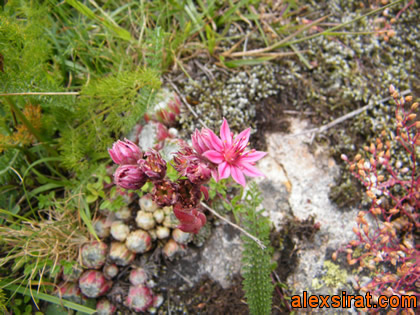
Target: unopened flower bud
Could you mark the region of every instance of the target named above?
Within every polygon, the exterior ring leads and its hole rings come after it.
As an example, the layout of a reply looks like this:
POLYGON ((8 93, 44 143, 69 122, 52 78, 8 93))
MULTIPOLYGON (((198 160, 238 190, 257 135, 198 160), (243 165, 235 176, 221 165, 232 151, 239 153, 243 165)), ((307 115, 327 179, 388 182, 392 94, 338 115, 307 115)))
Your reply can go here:
POLYGON ((128 140, 126 138, 124 142, 119 140, 113 144, 113 148, 108 150, 109 153, 112 159, 116 164, 123 165, 135 165, 138 160, 142 158, 142 153, 139 147, 135 144, 128 140))
POLYGON ((118 275, 119 270, 118 266, 115 264, 108 264, 104 266, 103 271, 104 275, 107 279, 111 279, 118 275))
POLYGON ((108 300, 109 299, 103 298, 99 300, 96 305, 96 313, 94 314, 101 315, 113 315, 116 311, 117 307, 108 300))
POLYGON ((127 248, 133 252, 138 253, 143 253, 151 249, 152 245, 152 243, 150 235, 145 231, 141 230, 137 230, 130 233, 127 238, 126 243, 127 248))
POLYGON ((123 165, 118 167, 114 174, 114 180, 115 184, 125 189, 130 189, 134 190, 139 189, 147 182, 147 176, 142 172, 138 166, 134 165, 123 165))
POLYGON ((127 236, 130 232, 130 230, 128 226, 121 221, 114 221, 111 226, 111 234, 113 237, 115 239, 122 242, 127 238, 127 236))
POLYGON ((152 196, 149 194, 145 194, 139 199, 139 203, 141 210, 148 212, 154 212, 158 207, 156 203, 152 200, 152 196))
POLYGON ((413 114, 408 115, 407 119, 410 120, 411 120, 415 119, 417 115, 415 113, 411 113, 413 114))
POLYGON ((418 102, 414 102, 411 106, 411 110, 414 111, 418 108, 419 104, 418 102))
POLYGON ((82 301, 82 297, 81 292, 77 284, 78 283, 70 282, 66 282, 59 284, 54 294, 61 298, 69 301, 77 303, 81 303, 82 301))
POLYGON ((136 312, 144 312, 149 307, 153 304, 153 298, 151 290, 145 286, 139 285, 137 286, 130 286, 127 298, 126 297, 125 305, 136 312))
POLYGON ((170 230, 166 227, 162 226, 158 226, 156 229, 156 235, 158 239, 164 239, 170 236, 170 230))
POLYGON ((109 236, 110 234, 110 225, 107 221, 106 218, 99 218, 93 222, 93 226, 95 231, 99 238, 105 238, 109 236))
POLYGON ((135 253, 129 250, 124 243, 116 242, 112 242, 111 245, 109 254, 109 258, 113 261, 118 265, 121 266, 125 266, 131 263, 135 258, 135 253))
POLYGON ((137 215, 135 220, 138 226, 139 227, 145 230, 147 230, 151 229, 155 226, 155 222, 152 213, 143 211, 139 211, 138 210, 137 215))
POLYGON ((184 232, 178 228, 176 229, 174 229, 172 233, 172 236, 175 241, 180 244, 187 244, 191 239, 191 234, 186 232, 184 232))
POLYGON ((83 274, 79 280, 79 286, 82 293, 86 296, 90 298, 96 298, 103 295, 108 292, 112 285, 112 281, 106 279, 102 273, 96 270, 87 270, 83 274))
POLYGON ((136 268, 131 270, 131 271, 129 275, 129 280, 131 284, 135 286, 145 284, 147 280, 148 277, 146 272, 143 268, 139 267, 136 268))
POLYGON ((89 269, 99 269, 105 264, 108 247, 106 243, 95 241, 94 242, 83 245, 81 249, 81 257, 83 266, 89 269))

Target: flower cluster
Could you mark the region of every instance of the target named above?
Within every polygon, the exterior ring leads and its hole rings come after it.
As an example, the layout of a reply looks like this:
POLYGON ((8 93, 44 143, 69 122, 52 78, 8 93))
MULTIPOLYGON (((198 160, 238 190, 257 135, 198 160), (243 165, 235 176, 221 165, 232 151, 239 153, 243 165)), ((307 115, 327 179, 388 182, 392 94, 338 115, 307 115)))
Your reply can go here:
POLYGON ((207 183, 212 176, 217 181, 231 176, 238 184, 246 186, 245 175, 253 177, 264 175, 253 165, 267 153, 253 150, 246 150, 250 134, 250 127, 234 137, 226 120, 223 120, 220 132, 220 138, 209 129, 204 127, 201 131, 196 130, 192 137, 192 148, 183 142, 182 148, 173 159, 174 167, 180 176, 175 182, 166 177, 167 163, 157 151, 153 150, 143 153, 137 145, 129 140, 117 141, 108 152, 115 163, 120 165, 114 173, 114 182, 122 188, 135 190, 140 188, 147 182, 153 182, 153 189, 152 193, 153 201, 161 207, 172 206, 175 215, 182 224, 178 227, 185 232, 197 233, 206 221, 206 217, 200 210, 200 201, 203 194, 207 199, 208 195, 207 189, 203 184, 207 183))

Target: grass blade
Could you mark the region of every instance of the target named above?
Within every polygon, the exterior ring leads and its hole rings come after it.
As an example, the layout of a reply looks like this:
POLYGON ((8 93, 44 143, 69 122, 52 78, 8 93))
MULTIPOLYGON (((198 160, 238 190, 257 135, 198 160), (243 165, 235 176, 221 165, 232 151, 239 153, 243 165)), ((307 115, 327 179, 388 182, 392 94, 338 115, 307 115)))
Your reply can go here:
POLYGON ((82 14, 89 18, 94 20, 101 24, 108 29, 114 32, 118 36, 122 39, 129 41, 133 40, 132 39, 131 34, 126 30, 117 25, 115 21, 108 15, 106 14, 102 17, 97 16, 93 11, 83 4, 77 0, 66 0, 67 3, 72 6, 82 14))

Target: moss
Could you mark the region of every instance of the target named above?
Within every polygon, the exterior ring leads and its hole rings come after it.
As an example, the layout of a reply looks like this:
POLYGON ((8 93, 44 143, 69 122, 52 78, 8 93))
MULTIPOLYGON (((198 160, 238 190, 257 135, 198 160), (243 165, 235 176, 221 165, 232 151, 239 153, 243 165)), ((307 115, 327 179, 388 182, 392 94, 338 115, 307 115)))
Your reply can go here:
POLYGON ((330 261, 326 260, 324 263, 324 268, 326 269, 326 273, 322 278, 323 283, 327 286, 331 288, 336 288, 345 285, 347 281, 348 275, 347 276, 347 271, 341 268, 337 265, 330 261))

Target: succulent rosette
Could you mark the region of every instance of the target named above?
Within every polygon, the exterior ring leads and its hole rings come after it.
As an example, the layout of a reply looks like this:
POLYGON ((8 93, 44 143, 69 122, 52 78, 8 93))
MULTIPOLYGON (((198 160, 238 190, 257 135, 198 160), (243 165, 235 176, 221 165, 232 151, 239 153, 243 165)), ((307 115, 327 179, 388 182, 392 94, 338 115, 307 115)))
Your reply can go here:
POLYGON ((106 243, 95 241, 94 242, 83 245, 81 249, 81 254, 82 262, 83 266, 89 269, 99 269, 105 264, 108 247, 106 243))
POLYGON ((148 287, 141 285, 137 285, 135 286, 130 286, 128 294, 125 303, 125 305, 136 312, 143 312, 147 310, 153 303, 153 297, 152 292, 148 287))
POLYGON ((106 279, 102 272, 95 270, 88 270, 84 272, 79 280, 79 286, 82 293, 87 297, 92 298, 96 298, 101 296, 107 293, 111 289, 112 285, 112 281, 106 279))

